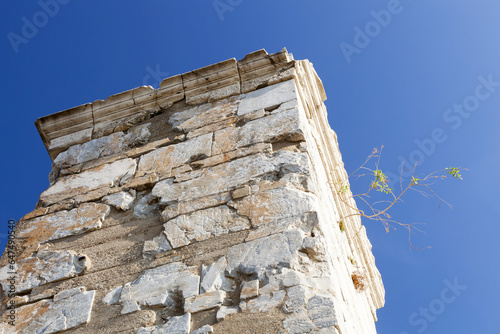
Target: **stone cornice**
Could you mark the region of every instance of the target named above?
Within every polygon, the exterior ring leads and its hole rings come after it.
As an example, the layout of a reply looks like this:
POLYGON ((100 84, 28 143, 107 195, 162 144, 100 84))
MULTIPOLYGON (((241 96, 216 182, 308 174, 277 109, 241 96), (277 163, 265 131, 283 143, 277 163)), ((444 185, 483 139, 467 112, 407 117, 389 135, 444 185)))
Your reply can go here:
POLYGON ((46 148, 52 160, 59 154, 71 146, 107 135, 118 131, 122 131, 150 117, 161 110, 165 109, 177 102, 184 100, 186 104, 194 105, 209 102, 234 95, 243 94, 270 85, 294 78, 296 74, 294 57, 285 49, 275 54, 269 54, 263 49, 249 54, 239 61, 234 58, 192 71, 164 79, 157 90, 149 86, 143 86, 113 95, 104 100, 98 100, 53 114, 39 118, 35 123, 46 148))

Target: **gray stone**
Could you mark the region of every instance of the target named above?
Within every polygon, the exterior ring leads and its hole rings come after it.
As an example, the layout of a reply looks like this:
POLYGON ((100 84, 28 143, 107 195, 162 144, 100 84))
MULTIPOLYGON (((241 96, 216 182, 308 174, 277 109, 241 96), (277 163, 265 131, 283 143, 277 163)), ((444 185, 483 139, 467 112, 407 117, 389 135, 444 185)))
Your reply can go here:
POLYGON ((139 218, 149 218, 159 214, 159 207, 157 203, 155 203, 156 197, 149 193, 141 198, 137 203, 134 208, 134 216, 138 217, 139 218))
POLYGON ((165 236, 166 235, 161 235, 156 237, 151 240, 149 240, 145 241, 143 249, 143 257, 150 257, 155 255, 159 253, 168 251, 172 249, 165 236))
POLYGON ((191 334, 213 334, 214 332, 212 326, 208 325, 205 325, 192 332, 191 334))
POLYGON ((223 320, 227 315, 234 314, 238 313, 238 307, 233 307, 221 306, 217 312, 216 317, 217 321, 219 322, 223 320))
POLYGON ((205 157, 205 158, 211 156, 212 134, 208 133, 177 144, 172 145, 160 148, 141 156, 138 167, 137 176, 138 177, 153 173, 161 175, 168 175, 172 169, 195 160, 205 157))
POLYGON ((231 277, 235 277, 240 273, 248 275, 255 275, 257 278, 262 279, 266 270, 273 268, 289 267, 291 262, 296 256, 299 249, 302 243, 302 235, 298 230, 294 230, 281 234, 275 235, 234 246, 229 251, 227 257, 228 264, 226 269, 231 277))
POLYGON ((195 241, 202 241, 213 237, 217 237, 228 233, 239 231, 250 228, 250 224, 247 218, 240 217, 229 209, 226 205, 215 207, 202 210, 186 215, 179 216, 171 220, 164 224, 166 235, 173 248, 176 248, 187 245, 195 241))
POLYGON ((133 195, 127 192, 123 191, 124 192, 121 192, 105 196, 102 200, 105 203, 114 206, 114 207, 123 211, 129 210, 131 206, 135 199, 135 194, 133 195))
POLYGON ((310 258, 316 261, 321 262, 325 262, 327 257, 326 252, 326 248, 322 237, 305 237, 302 247, 302 250, 306 252, 310 258))
POLYGON ((287 291, 287 299, 284 306, 284 311, 288 313, 292 313, 297 311, 305 305, 306 301, 306 291, 304 287, 299 285, 289 288, 287 291))
POLYGON ((241 102, 238 108, 238 116, 246 114, 259 109, 266 108, 279 105, 283 103, 297 98, 298 96, 296 87, 293 79, 288 81, 287 81, 263 88, 247 93, 241 102))
MULTIPOLYGON (((172 303, 172 299, 169 298, 169 294, 181 292, 183 298, 187 298, 198 295, 199 291, 200 277, 190 272, 188 267, 179 262, 175 262, 145 271, 134 281, 130 283, 126 283, 123 287, 120 298, 124 307, 128 310, 134 311, 139 309, 133 305, 166 306, 172 303)), ((122 314, 127 313, 123 309, 122 314)))
MULTIPOLYGON (((23 306, 17 309, 16 328, 16 333, 35 334, 46 334, 59 332, 67 330, 89 322, 95 294, 95 291, 86 291, 82 288, 76 288, 60 292, 54 298, 54 300, 44 300, 23 306)), ((12 327, 5 322, 0 325, 0 332, 12 333, 12 327)))
POLYGON ((86 171, 81 173, 60 178, 51 186, 40 195, 40 199, 46 206, 67 198, 73 197, 77 194, 82 194, 96 189, 116 186, 125 184, 131 180, 135 173, 137 164, 134 159, 122 159, 109 164, 103 165, 86 171))
POLYGON ((215 132, 212 148, 212 154, 214 155, 236 150, 239 148, 266 142, 276 142, 285 140, 298 142, 304 140, 304 132, 307 125, 307 120, 304 114, 297 108, 278 113, 274 113, 269 116, 257 119, 249 122, 240 127, 227 127, 215 132))
POLYGON ((221 289, 223 284, 226 279, 224 273, 227 264, 226 257, 221 257, 215 262, 209 266, 202 265, 202 278, 200 287, 203 292, 215 291, 221 289))
POLYGON ((249 300, 248 302, 241 302, 240 307, 242 311, 249 311, 253 313, 259 312, 263 312, 265 313, 270 311, 281 303, 285 296, 285 292, 283 291, 272 292, 272 298, 270 294, 261 295, 257 298, 249 300))
POLYGON ((102 302, 109 305, 115 304, 119 304, 120 302, 120 298, 123 286, 122 288, 122 285, 111 290, 106 296, 102 298, 102 302))
POLYGON ((55 240, 74 235, 76 235, 101 228, 103 220, 109 215, 110 209, 108 205, 95 203, 85 203, 76 208, 69 211, 64 210, 56 213, 47 215, 29 220, 24 229, 19 232, 18 238, 34 238, 38 239, 43 235, 43 241, 55 240))
POLYGON ((186 298, 184 307, 184 311, 190 313, 194 313, 213 308, 220 306, 223 302, 226 295, 225 291, 210 291, 212 292, 207 292, 203 294, 188 298, 186 298))
POLYGON ((312 297, 307 304, 307 309, 309 317, 316 326, 320 328, 330 327, 338 324, 335 312, 333 298, 326 296, 318 296, 320 295, 312 297))
POLYGON ((283 326, 289 334, 296 334, 309 333, 315 330, 315 326, 313 324, 309 319, 305 310, 302 309, 294 313, 286 318, 283 322, 283 326))
MULTIPOLYGON (((15 264, 15 271, 20 279, 16 284, 16 292, 21 293, 47 283, 56 281, 65 278, 73 277, 81 273, 87 268, 85 263, 86 257, 83 255, 78 255, 71 251, 54 251, 42 250, 34 257, 29 257, 22 260, 15 264)), ((0 283, 6 292, 10 284, 8 279, 13 275, 8 273, 12 271, 9 266, 5 266, 0 271, 0 283)))
POLYGON ((122 152, 133 146, 140 144, 144 144, 150 136, 149 128, 150 123, 135 127, 129 130, 127 134, 120 132, 114 133, 110 135, 88 141, 82 144, 71 146, 65 151, 59 154, 54 161, 55 165, 69 166, 81 163, 122 152))
POLYGON ((184 201, 224 192, 240 186, 261 177, 270 176, 280 174, 296 173, 305 175, 309 173, 309 159, 307 154, 280 150, 271 156, 267 156, 263 154, 258 154, 234 160, 205 169, 202 177, 192 179, 179 183, 173 183, 169 180, 160 181, 154 187, 152 191, 153 195, 160 198, 160 204, 168 204, 175 201, 184 201), (231 178, 226 176, 231 174, 231 178))
POLYGON ((154 326, 148 327, 140 327, 136 334, 189 334, 191 327, 191 314, 187 313, 182 316, 172 317, 168 322, 163 325, 154 326))

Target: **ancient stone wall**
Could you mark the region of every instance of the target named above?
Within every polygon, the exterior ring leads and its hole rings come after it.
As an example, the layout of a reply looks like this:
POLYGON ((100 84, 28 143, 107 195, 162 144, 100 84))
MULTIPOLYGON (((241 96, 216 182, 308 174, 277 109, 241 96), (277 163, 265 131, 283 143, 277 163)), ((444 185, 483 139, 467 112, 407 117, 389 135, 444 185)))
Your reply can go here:
POLYGON ((21 219, 16 227, 17 239, 15 299, 8 297, 12 268, 5 253, 1 260, 0 279, 3 297, 1 333, 310 333, 375 334, 376 310, 384 304, 384 290, 364 228, 356 217, 344 219, 351 211, 331 190, 332 183, 346 178, 334 132, 329 127, 323 102, 326 98, 321 82, 308 60, 296 62, 286 50, 269 55, 262 49, 238 61, 232 59, 184 74, 165 79, 157 90, 142 87, 39 119, 36 124, 53 162, 49 188, 42 193, 35 210, 21 219), (6 306, 15 302, 16 318, 14 327, 10 325, 6 306))

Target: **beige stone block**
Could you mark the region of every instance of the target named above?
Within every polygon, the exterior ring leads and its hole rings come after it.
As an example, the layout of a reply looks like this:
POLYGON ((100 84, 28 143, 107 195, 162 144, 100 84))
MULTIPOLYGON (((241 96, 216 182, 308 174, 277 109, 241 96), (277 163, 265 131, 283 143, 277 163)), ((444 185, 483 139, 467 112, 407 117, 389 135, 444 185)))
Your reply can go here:
POLYGON ((251 195, 251 187, 247 185, 233 191, 232 193, 232 197, 233 199, 237 199, 245 197, 251 195))
POLYGON ((214 308, 222 305, 226 295, 225 291, 211 291, 203 294, 192 297, 185 300, 184 311, 188 313, 194 313, 214 308))
POLYGON ((253 298, 259 295, 259 280, 251 280, 253 281, 243 282, 243 283, 240 294, 240 299, 243 300, 253 298))
POLYGON ((240 93, 240 79, 235 58, 218 63, 190 72, 182 74, 185 96, 187 104, 198 104, 210 102, 240 93))
POLYGON ((61 178, 53 185, 41 194, 40 199, 46 206, 67 198, 73 197, 77 194, 86 193, 99 188, 106 187, 113 187, 130 181, 135 173, 137 162, 132 159, 124 159, 89 170, 82 173, 61 178))

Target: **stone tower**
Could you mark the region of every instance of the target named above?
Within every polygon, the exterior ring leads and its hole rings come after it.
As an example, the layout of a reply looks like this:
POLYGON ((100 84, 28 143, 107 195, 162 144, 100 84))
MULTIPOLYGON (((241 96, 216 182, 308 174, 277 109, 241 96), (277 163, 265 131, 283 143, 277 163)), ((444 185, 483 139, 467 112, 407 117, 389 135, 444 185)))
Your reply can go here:
POLYGON ((232 59, 163 80, 158 90, 144 86, 38 119, 36 125, 53 163, 49 188, 42 193, 35 210, 20 219, 15 230, 17 239, 1 258, 2 314, 0 333, 309 333, 375 334, 376 310, 384 305, 384 288, 371 251, 371 245, 358 217, 344 218, 352 212, 331 188, 333 183, 346 178, 335 134, 329 127, 325 105, 326 96, 321 82, 309 61, 297 61, 285 50, 272 55, 260 49, 239 61, 232 59))

